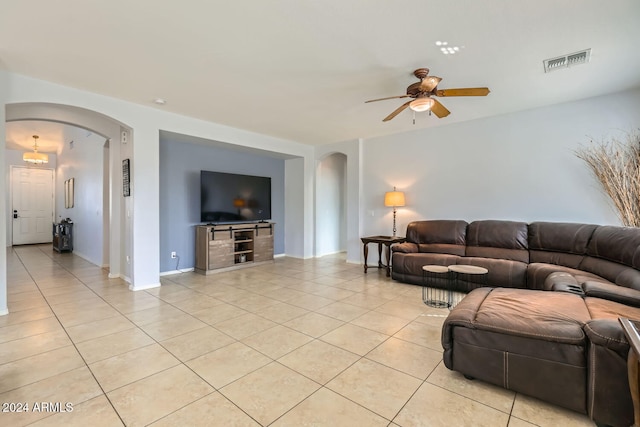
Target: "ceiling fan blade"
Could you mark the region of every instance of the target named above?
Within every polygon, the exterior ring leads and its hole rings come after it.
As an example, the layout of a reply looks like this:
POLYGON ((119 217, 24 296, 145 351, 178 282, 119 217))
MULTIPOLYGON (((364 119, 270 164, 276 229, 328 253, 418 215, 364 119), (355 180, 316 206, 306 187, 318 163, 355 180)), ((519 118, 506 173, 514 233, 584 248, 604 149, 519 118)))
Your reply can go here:
POLYGON ((399 107, 385 118, 383 119, 383 123, 392 119, 409 106, 409 104, 413 101, 408 101, 399 107))
POLYGON ((440 97, 455 96, 487 96, 490 92, 489 88, 485 87, 480 87, 478 88, 459 88, 451 89, 437 90, 435 94, 440 97))
POLYGON ((432 98, 434 102, 430 110, 439 118, 442 118, 448 116, 451 112, 438 101, 432 98))
POLYGON ((420 83, 419 87, 421 92, 431 92, 439 83, 442 79, 439 77, 435 76, 431 76, 423 79, 420 83))
POLYGON ((382 98, 365 101, 365 103, 375 102, 385 100, 403 98, 410 97, 410 95, 403 95, 399 96, 394 96, 382 98))

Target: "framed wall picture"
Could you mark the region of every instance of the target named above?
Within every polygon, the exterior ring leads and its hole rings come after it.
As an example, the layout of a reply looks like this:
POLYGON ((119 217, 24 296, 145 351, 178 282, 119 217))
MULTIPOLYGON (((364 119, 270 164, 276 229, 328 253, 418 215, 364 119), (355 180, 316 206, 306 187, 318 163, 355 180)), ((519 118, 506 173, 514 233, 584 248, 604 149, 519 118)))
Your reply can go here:
POLYGON ((64 183, 65 197, 65 208, 69 209, 74 207, 74 178, 69 178, 71 179, 67 179, 64 183))
POLYGON ((130 195, 130 159, 124 159, 122 164, 123 174, 123 196, 125 197, 129 197, 130 195))

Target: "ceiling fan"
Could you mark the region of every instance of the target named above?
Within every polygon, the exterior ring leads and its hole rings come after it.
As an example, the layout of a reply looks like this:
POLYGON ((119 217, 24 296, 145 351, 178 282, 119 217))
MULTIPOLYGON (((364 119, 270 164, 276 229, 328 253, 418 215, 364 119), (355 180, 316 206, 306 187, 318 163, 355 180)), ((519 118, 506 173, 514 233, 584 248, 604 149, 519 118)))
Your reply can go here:
POLYGON ((392 119, 409 106, 413 111, 420 112, 429 110, 434 113, 437 117, 442 118, 449 115, 451 112, 438 101, 432 98, 432 96, 444 97, 459 96, 484 96, 488 95, 490 91, 488 87, 468 88, 442 89, 437 89, 437 86, 442 79, 436 76, 428 76, 429 68, 419 68, 412 73, 421 81, 412 84, 407 87, 406 95, 387 97, 366 101, 366 103, 399 98, 413 98, 413 100, 407 101, 382 120, 385 122, 392 119))

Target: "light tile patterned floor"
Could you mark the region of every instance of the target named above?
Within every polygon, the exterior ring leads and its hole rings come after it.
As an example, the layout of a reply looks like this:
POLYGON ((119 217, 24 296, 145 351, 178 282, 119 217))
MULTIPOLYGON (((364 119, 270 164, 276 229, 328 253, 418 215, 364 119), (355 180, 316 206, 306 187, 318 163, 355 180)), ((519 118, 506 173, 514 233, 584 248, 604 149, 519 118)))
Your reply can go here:
POLYGON ((162 277, 163 287, 132 293, 121 280, 108 279, 106 272, 72 254, 57 254, 47 245, 8 249, 8 295, 10 315, 0 317, 0 402, 29 405, 29 412, 0 412, 0 425, 71 426, 198 426, 298 426, 302 425, 359 426, 591 426, 595 425, 584 416, 478 381, 469 381, 443 366, 440 329, 448 310, 428 308, 421 302, 421 288, 386 279, 382 270, 371 269, 364 275, 361 266, 346 264, 342 255, 310 260, 280 258, 270 265, 207 276, 188 273, 162 277), (73 412, 34 410, 34 402, 72 403, 73 412))

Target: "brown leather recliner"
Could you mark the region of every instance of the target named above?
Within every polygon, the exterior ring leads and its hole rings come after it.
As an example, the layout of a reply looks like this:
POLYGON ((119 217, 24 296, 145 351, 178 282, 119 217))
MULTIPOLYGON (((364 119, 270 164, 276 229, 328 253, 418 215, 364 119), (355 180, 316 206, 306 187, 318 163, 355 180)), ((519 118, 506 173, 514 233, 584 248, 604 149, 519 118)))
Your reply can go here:
POLYGON ((633 408, 627 377, 627 357, 629 346, 617 320, 618 316, 640 319, 640 308, 598 298, 581 296, 574 293, 502 288, 478 288, 469 293, 450 313, 445 321, 442 332, 445 365, 452 370, 589 415, 596 422, 613 426, 627 426, 633 423, 633 408))
POLYGON ((392 246, 392 278, 422 285, 422 266, 428 264, 470 264, 487 267, 489 288, 474 289, 473 284, 469 284, 470 293, 450 313, 443 327, 442 340, 445 366, 462 373, 587 414, 597 422, 614 426, 630 425, 633 421, 633 412, 626 371, 626 363, 629 347, 617 318, 624 317, 640 320, 640 229, 584 224, 537 222, 532 224, 510 221, 475 221, 463 227, 464 221, 437 220, 409 223, 406 243, 392 246))

